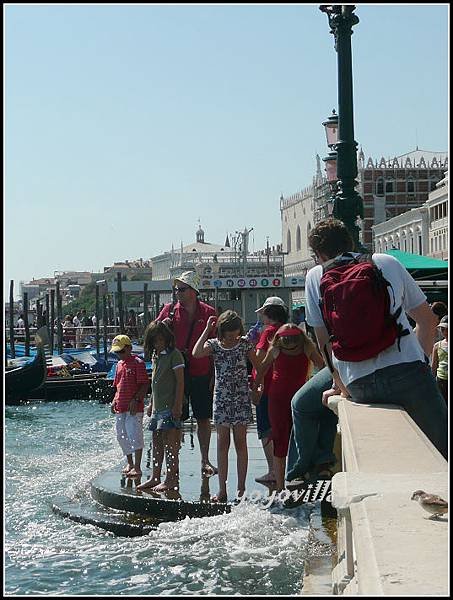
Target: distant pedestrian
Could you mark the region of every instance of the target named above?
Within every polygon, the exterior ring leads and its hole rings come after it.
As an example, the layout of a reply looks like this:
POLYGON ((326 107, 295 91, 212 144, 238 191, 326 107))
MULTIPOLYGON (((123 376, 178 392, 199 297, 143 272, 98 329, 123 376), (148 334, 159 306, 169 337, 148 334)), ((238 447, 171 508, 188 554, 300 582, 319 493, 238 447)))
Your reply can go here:
MULTIPOLYGON (((448 314, 448 307, 444 302, 440 301, 436 301, 430 305, 432 312, 436 315, 438 323, 439 324, 442 318, 448 314)), ((442 330, 437 326, 434 341, 436 342, 441 341, 443 338, 441 331, 442 330)))
POLYGON ((85 327, 92 327, 92 322, 91 318, 87 315, 86 309, 82 309, 81 312, 81 318, 82 326, 85 327))
POLYGON ((25 328, 25 324, 24 315, 22 314, 20 314, 18 319, 17 321, 17 325, 15 326, 21 330, 23 330, 25 328))
POLYGON ((250 392, 248 383, 247 358, 256 369, 258 364, 254 347, 244 336, 244 328, 241 318, 233 311, 227 310, 218 317, 210 316, 203 332, 194 347, 193 354, 194 358, 213 357, 215 369, 214 403, 213 416, 217 432, 217 451, 219 486, 219 492, 211 500, 215 502, 227 502, 227 493, 228 455, 230 443, 230 430, 232 429, 237 458, 237 497, 242 497, 245 491, 245 485, 248 463, 248 454, 246 437, 248 424, 252 417, 250 392), (217 326, 217 338, 208 340, 217 326))
POLYGON ((62 324, 63 328, 63 338, 66 347, 74 347, 76 339, 76 333, 75 328, 70 314, 64 316, 65 317, 62 324))
POLYGON ((448 317, 446 314, 440 321, 438 328, 441 332, 442 340, 435 343, 433 349, 431 362, 433 375, 436 377, 437 383, 444 399, 448 407, 448 317))
POLYGON ((152 321, 145 330, 144 345, 145 356, 151 356, 153 365, 152 386, 152 397, 146 413, 152 418, 149 427, 152 432, 153 464, 152 474, 149 480, 137 487, 137 491, 148 490, 155 492, 179 491, 179 460, 181 421, 184 397, 184 359, 180 351, 176 349, 174 336, 170 329, 162 322, 152 321), (166 474, 165 481, 161 484, 161 473, 164 455, 166 462, 166 474))
POLYGON ((115 391, 115 395, 111 407, 112 412, 116 414, 116 430, 118 443, 127 459, 127 464, 122 472, 128 477, 138 477, 142 476, 141 461, 144 444, 143 429, 144 399, 149 386, 149 380, 144 361, 138 357, 132 355, 132 344, 129 337, 125 335, 118 335, 112 340, 111 352, 118 354, 119 359, 113 384, 115 391))
POLYGON ((136 337, 137 335, 137 320, 135 311, 131 308, 128 313, 128 318, 126 324, 128 335, 132 337, 136 337))

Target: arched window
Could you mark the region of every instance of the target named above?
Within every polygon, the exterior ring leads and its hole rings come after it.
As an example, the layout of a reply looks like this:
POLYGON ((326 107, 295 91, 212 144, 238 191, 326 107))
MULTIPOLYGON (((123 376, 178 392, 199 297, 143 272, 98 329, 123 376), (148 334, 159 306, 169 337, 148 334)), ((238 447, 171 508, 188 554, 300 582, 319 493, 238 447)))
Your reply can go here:
POLYGON ((287 252, 291 252, 291 234, 290 230, 288 230, 287 235, 287 252))
POLYGON ((310 222, 308 222, 307 227, 307 232, 306 230, 307 236, 307 247, 309 251, 311 251, 310 248, 309 243, 308 241, 310 232, 312 227, 310 222))
POLYGON ((404 250, 402 251, 407 252, 407 230, 403 230, 401 233, 401 250, 404 250))
POLYGON ((422 239, 422 235, 420 227, 417 227, 416 229, 416 233, 418 244, 418 253, 419 255, 423 255, 422 239))
POLYGON ((296 232, 296 251, 300 251, 301 249, 301 234, 300 227, 298 224, 296 232))

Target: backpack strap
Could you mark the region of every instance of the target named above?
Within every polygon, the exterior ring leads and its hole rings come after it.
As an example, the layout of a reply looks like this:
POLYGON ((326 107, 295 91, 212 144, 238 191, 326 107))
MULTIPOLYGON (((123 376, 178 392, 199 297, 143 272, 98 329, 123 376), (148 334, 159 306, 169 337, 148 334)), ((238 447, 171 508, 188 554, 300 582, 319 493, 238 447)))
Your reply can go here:
POLYGON ((402 312, 402 307, 400 306, 392 316, 392 319, 394 319, 397 326, 397 335, 398 349, 401 353, 401 338, 410 334, 410 332, 408 328, 404 329, 402 324, 401 323, 397 321, 400 316, 402 312))

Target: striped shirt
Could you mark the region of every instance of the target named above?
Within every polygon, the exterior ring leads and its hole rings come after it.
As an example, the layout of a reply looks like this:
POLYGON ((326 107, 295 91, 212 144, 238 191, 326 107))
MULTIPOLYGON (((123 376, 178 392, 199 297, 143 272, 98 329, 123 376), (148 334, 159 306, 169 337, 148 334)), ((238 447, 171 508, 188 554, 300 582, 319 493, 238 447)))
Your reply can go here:
MULTIPOLYGON (((142 384, 149 383, 149 380, 144 361, 136 356, 130 356, 119 361, 117 367, 113 384, 116 388, 114 400, 116 407, 116 413, 128 412, 130 402, 135 396, 139 388, 142 384)), ((144 412, 144 399, 137 404, 137 412, 144 412)))

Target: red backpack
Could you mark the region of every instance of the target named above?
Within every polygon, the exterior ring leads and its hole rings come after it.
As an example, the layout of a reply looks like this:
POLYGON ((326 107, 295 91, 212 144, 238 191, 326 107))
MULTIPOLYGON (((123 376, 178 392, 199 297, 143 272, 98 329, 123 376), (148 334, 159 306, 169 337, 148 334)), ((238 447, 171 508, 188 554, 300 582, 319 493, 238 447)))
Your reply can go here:
POLYGON ((324 270, 320 284, 321 299, 320 304, 322 314, 332 345, 332 351, 338 360, 357 362, 372 358, 398 341, 398 347, 400 351, 400 338, 411 333, 396 321, 402 312, 401 306, 392 314, 390 310, 390 299, 388 288, 392 286, 384 277, 380 269, 366 256, 355 257, 347 252, 342 257, 324 270))

